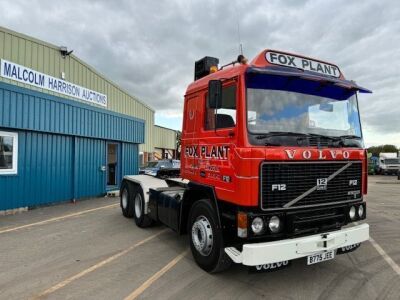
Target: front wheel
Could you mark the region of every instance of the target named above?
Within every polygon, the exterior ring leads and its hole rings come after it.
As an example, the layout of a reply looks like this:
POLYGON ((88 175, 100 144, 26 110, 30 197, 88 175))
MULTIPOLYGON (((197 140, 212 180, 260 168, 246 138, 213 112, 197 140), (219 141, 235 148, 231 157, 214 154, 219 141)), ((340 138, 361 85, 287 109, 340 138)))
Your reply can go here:
POLYGON ((215 210, 209 200, 203 199, 194 203, 190 211, 188 227, 191 251, 196 262, 203 270, 212 273, 220 272, 229 268, 232 262, 231 260, 224 251, 224 246, 222 232, 220 228, 218 228, 217 216, 215 210))

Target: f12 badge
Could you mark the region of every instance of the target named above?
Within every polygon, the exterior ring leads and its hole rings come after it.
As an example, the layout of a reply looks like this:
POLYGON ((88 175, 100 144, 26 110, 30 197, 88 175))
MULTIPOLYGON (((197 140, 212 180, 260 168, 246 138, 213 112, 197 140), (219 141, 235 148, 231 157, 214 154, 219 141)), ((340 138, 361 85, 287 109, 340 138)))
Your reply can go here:
POLYGON ((327 190, 327 186, 328 180, 327 178, 320 178, 318 179, 317 180, 317 190, 327 190))

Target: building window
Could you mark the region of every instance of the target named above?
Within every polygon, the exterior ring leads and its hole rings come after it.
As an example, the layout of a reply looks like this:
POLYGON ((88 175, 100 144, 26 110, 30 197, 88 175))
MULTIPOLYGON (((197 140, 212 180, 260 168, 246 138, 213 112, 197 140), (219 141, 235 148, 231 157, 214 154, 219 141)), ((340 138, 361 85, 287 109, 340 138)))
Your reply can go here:
POLYGON ((231 85, 233 86, 223 87, 222 92, 222 107, 217 110, 209 108, 206 103, 205 126, 205 130, 212 130, 217 129, 230 128, 235 127, 236 123, 236 85, 231 85))
POLYGON ((4 132, 0 131, 0 175, 17 174, 18 150, 18 134, 13 132, 4 132))

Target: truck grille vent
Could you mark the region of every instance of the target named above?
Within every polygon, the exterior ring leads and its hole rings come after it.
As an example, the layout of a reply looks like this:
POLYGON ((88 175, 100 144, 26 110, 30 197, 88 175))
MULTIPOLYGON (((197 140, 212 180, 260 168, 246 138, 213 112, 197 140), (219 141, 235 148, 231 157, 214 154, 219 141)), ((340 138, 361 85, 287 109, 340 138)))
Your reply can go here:
POLYGON ((309 146, 314 147, 324 147, 324 148, 329 146, 330 144, 328 139, 321 139, 314 137, 309 137, 308 140, 309 146))
POLYGON ((275 163, 266 162, 262 164, 260 180, 261 180, 261 205, 262 209, 282 208, 286 205, 290 207, 295 207, 312 205, 327 204, 333 202, 340 202, 360 199, 362 190, 361 184, 362 180, 362 165, 360 161, 309 162, 297 162, 289 163, 287 162, 275 163), (336 171, 337 175, 330 179, 335 173, 336 171))

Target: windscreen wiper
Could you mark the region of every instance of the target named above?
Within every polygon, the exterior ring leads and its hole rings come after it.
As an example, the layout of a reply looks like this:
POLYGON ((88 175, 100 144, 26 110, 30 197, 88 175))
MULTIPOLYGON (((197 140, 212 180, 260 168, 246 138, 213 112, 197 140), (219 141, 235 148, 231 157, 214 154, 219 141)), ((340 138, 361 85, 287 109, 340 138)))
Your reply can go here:
MULTIPOLYGON (((268 132, 270 133, 256 136, 256 139, 261 140, 267 139, 272 137, 281 136, 294 136, 299 138, 297 139, 308 139, 314 137, 314 138, 331 140, 333 142, 338 142, 343 144, 343 140, 341 137, 337 137, 318 134, 313 133, 309 133, 289 132, 268 132)), ((267 142, 265 145, 274 146, 280 146, 280 144, 267 142)), ((340 145, 336 145, 332 144, 332 146, 338 146, 340 145)))
POLYGON ((267 134, 260 135, 256 136, 256 139, 261 140, 271 137, 278 136, 292 136, 307 137, 308 135, 308 134, 292 132, 282 132, 278 131, 280 132, 270 132, 267 134))

